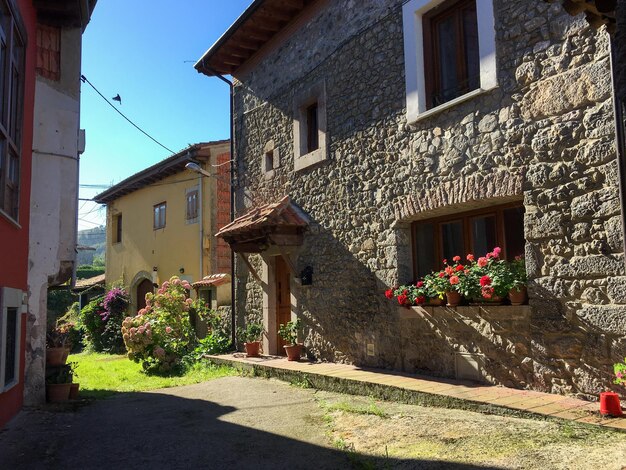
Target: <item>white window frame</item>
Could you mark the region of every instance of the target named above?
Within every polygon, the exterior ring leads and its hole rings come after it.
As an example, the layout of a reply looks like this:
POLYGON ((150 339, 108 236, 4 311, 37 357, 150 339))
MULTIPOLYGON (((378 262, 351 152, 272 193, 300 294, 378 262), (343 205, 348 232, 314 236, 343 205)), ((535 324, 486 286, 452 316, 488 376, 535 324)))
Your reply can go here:
POLYGON ((497 82, 495 28, 493 5, 493 0, 476 0, 477 17, 479 37, 480 87, 452 100, 427 110, 425 76, 424 53, 423 18, 424 14, 441 4, 446 0, 410 0, 403 7, 404 52, 405 60, 406 104, 406 118, 409 123, 413 122, 454 106, 461 102, 468 100, 498 86, 497 82))
POLYGON ((200 209, 200 195, 199 186, 194 186, 194 187, 186 189, 185 194, 185 224, 193 224, 198 223, 199 219, 200 209), (189 194, 194 193, 192 192, 196 192, 196 217, 189 218, 188 207, 188 202, 189 194))
POLYGON ((23 302, 23 293, 21 290, 5 287, 1 289, 0 301, 0 393, 4 393, 19 384, 20 378, 21 354, 21 346, 23 302), (6 360, 6 348, 8 309, 11 308, 17 308, 16 330, 15 373, 15 378, 8 384, 4 383, 5 378, 6 360))
POLYGON ((326 98, 326 89, 325 82, 321 81, 304 92, 297 95, 294 100, 294 113, 293 132, 294 140, 293 144, 294 148, 294 171, 299 171, 326 161, 328 157, 327 145, 328 139, 327 135, 326 98), (318 110, 318 148, 310 152, 307 152, 307 108, 317 102, 318 110))

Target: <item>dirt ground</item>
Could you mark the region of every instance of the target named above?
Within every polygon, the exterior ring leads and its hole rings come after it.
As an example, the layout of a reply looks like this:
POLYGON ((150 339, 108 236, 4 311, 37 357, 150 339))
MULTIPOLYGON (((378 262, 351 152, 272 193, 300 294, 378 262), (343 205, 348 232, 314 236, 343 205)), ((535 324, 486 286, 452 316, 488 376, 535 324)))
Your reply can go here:
POLYGON ((626 463, 626 435, 548 422, 484 415, 471 412, 376 402, 371 399, 316 391, 271 380, 236 377, 228 377, 200 384, 141 393, 125 393, 71 407, 49 407, 24 411, 0 433, 0 469, 137 469, 141 468, 298 469, 389 468, 464 469, 513 468, 536 469, 621 469, 626 463))

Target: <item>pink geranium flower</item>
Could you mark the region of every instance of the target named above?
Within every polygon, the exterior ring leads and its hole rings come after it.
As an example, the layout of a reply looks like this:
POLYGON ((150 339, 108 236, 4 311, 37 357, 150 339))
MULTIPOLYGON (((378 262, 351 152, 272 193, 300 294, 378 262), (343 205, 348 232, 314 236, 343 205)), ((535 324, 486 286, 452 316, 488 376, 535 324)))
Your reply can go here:
POLYGON ((471 262, 475 259, 473 254, 468 254, 466 258, 467 258, 467 260, 471 262))
POLYGON ((449 281, 451 285, 455 285, 459 284, 460 280, 458 276, 454 275, 450 277, 449 281))
POLYGON ((479 267, 483 267, 487 266, 488 262, 488 259, 485 257, 480 257, 477 262, 477 263, 479 267))
POLYGON ((459 262, 461 259, 461 257, 457 255, 458 256, 454 256, 453 259, 454 262, 459 262))

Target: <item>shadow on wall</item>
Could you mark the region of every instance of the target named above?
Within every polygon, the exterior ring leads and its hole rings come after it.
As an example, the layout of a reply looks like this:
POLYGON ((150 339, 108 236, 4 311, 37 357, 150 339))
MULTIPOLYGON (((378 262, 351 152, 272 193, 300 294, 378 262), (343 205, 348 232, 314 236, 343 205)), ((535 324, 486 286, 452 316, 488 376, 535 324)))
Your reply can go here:
MULTIPOLYGON (((131 469, 148 468, 188 469, 193 468, 246 469, 252 468, 337 469, 365 466, 366 462, 376 468, 411 468, 484 469, 489 467, 450 463, 430 460, 404 460, 382 457, 371 457, 304 442, 298 430, 285 419, 284 434, 301 437, 297 439, 256 429, 253 421, 246 427, 229 421, 228 414, 238 412, 237 408, 219 405, 207 400, 185 398, 159 393, 124 393, 81 409, 62 429, 51 429, 55 420, 67 422, 67 413, 37 415, 36 432, 26 426, 9 431, 0 442, 0 453, 5 468, 123 468, 131 469)), ((280 421, 282 404, 268 405, 275 409, 276 417, 280 421)), ((267 405, 256 406, 252 408, 267 408, 267 405)))

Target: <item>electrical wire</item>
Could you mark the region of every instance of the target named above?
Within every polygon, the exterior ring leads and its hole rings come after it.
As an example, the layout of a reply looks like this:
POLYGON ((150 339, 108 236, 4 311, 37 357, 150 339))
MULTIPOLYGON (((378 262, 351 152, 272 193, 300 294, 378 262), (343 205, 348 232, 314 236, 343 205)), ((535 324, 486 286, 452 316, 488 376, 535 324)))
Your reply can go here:
POLYGON ((175 154, 176 152, 170 149, 158 141, 142 129, 125 115, 114 105, 83 75, 81 75, 81 81, 90 85, 94 90, 99 95, 118 113, 126 120, 138 130, 154 142, 172 154, 175 154))

